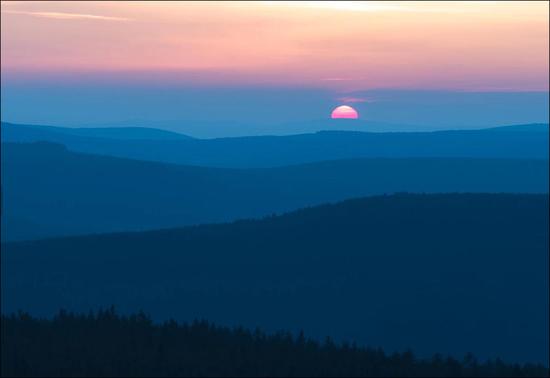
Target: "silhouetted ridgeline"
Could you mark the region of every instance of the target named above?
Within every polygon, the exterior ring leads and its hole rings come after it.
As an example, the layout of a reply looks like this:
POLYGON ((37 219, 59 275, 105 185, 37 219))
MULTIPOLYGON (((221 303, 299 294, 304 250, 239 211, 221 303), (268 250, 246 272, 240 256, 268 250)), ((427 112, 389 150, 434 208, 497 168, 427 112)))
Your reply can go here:
POLYGON ((2 220, 2 241, 9 241, 100 232, 133 231, 183 226, 202 223, 225 222, 294 210, 298 208, 362 196, 398 192, 479 192, 548 193, 548 160, 444 158, 376 159, 358 159, 329 161, 285 167, 242 170, 184 166, 132 160, 71 152, 61 145, 49 143, 18 144, 3 143, 1 168, 4 202, 4 216, 2 220))
POLYGON ((141 127, 127 127, 71 128, 36 125, 18 125, 2 122, 2 126, 5 127, 2 131, 2 137, 8 140, 14 139, 18 141, 48 141, 53 139, 66 137, 70 139, 71 137, 82 138, 89 138, 103 140, 177 140, 194 139, 186 135, 165 130, 153 128, 141 127))
POLYGON ((429 359, 419 359, 410 351, 388 354, 381 349, 366 348, 347 343, 335 343, 329 337, 322 343, 306 338, 303 333, 296 335, 286 332, 267 334, 257 329, 253 332, 241 327, 231 328, 216 326, 204 320, 180 324, 172 320, 157 325, 143 313, 120 317, 113 308, 96 313, 76 314, 61 311, 51 320, 34 318, 25 313, 1 317, 1 376, 254 376, 348 376, 467 377, 541 377, 549 375, 549 370, 542 365, 506 363, 499 359, 480 362, 470 353, 460 360, 438 354, 429 359))
POLYGON ((409 158, 416 157, 495 158, 548 159, 549 150, 548 137, 548 124, 533 124, 477 130, 453 130, 449 131, 377 133, 352 131, 324 131, 308 134, 281 136, 260 136, 206 139, 195 139, 154 129, 141 129, 140 135, 151 135, 149 139, 136 139, 134 131, 129 130, 127 136, 122 127, 108 133, 103 129, 75 129, 28 125, 16 125, 3 122, 0 129, 3 142, 25 142, 46 141, 60 143, 75 151, 151 161, 203 166, 234 168, 255 168, 281 166, 330 160, 357 158, 409 158), (159 140, 158 133, 164 137, 159 140))
POLYGON ((22 310, 38 316, 51 316, 60 308, 83 312, 113 303, 123 314, 143 309, 157 320, 205 318, 218 324, 260 327, 269 332, 283 328, 295 332, 302 328, 309 336, 321 339, 327 335, 337 340, 354 340, 362 345, 380 346, 389 351, 412 349, 421 357, 438 352, 459 357, 470 351, 482 359, 500 357, 507 361, 548 363, 549 325, 548 304, 548 195, 478 194, 446 194, 422 195, 401 194, 358 199, 306 209, 265 219, 146 232, 99 235, 2 244, 1 256, 2 310, 6 313, 22 310))

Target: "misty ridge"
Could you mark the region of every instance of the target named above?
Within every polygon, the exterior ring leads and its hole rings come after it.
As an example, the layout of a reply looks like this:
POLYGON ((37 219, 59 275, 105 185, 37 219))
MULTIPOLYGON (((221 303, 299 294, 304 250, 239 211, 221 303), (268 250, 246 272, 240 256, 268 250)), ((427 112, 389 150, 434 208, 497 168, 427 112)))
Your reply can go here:
MULTIPOLYGON (((507 158, 548 159, 548 123, 510 126, 476 130, 455 130, 424 132, 403 132, 323 131, 314 133, 282 136, 258 136, 204 139, 192 138, 176 133, 147 128, 115 128, 110 131, 100 128, 74 129, 48 126, 16 125, 3 122, 0 127, 2 142, 23 142, 46 141, 63 144, 73 151, 160 162, 213 167, 238 168, 257 168, 289 165, 339 159, 381 157, 395 158, 430 157, 507 158)), ((332 121, 348 122, 351 120, 329 120, 332 121)), ((330 124, 324 124, 327 129, 330 124)))
POLYGON ((548 193, 548 159, 540 158, 548 153, 548 125, 526 125, 475 131, 455 131, 431 133, 394 133, 380 134, 335 131, 286 137, 258 137, 197 140, 167 131, 143 128, 115 129, 73 129, 3 124, 2 164, 3 206, 2 241, 103 232, 142 230, 251 218, 354 197, 397 192, 433 193, 442 192, 548 193), (146 151, 149 155, 162 150, 166 155, 174 148, 171 160, 186 160, 195 147, 204 150, 203 157, 223 161, 227 165, 241 165, 237 161, 247 162, 246 169, 220 168, 170 164, 108 156, 102 148, 108 145, 125 155, 126 142, 132 144, 132 151, 146 151), (457 156, 439 156, 438 150, 423 149, 425 144, 431 144, 433 137, 453 147, 457 156), (287 165, 272 162, 273 167, 255 168, 263 157, 272 160, 280 156, 286 161, 316 160, 312 162, 287 165), (484 156, 472 157, 472 144, 487 148, 484 156), (75 152, 87 149, 95 150, 94 154, 75 152), (91 148, 84 148, 74 140, 83 141, 91 148), (407 156, 407 150, 417 152, 419 156, 407 156), (226 150, 217 147, 220 142, 228 146, 226 150), (248 154, 256 154, 258 158, 250 159, 248 154), (156 143, 157 149, 150 149, 151 143, 156 143), (330 160, 335 156, 345 156, 338 160, 330 160), (489 153, 491 146, 496 149, 493 155, 489 153))
MULTIPOLYGON (((301 330, 320 343, 327 335, 337 343, 354 341, 361 348, 382 348, 390 360, 341 349, 330 365, 359 358, 357 364, 374 376, 378 365, 381 375, 411 371, 451 375, 459 370, 465 375, 518 374, 534 375, 548 367, 548 124, 518 125, 476 130, 383 133, 348 131, 321 131, 311 134, 202 139, 154 128, 69 128, 1 123, 2 234, 1 241, 2 327, 11 332, 17 329, 38 345, 59 351, 51 360, 28 349, 24 355, 1 354, 10 371, 32 375, 62 366, 67 375, 108 372, 108 363, 78 368, 59 363, 84 357, 74 353, 69 339, 57 338, 49 345, 37 332, 52 332, 82 321, 82 317, 47 320, 61 309, 83 313, 113 304, 123 317, 140 309, 151 315, 151 321, 205 319, 219 325, 261 329, 269 333, 283 329, 296 338, 301 330), (471 351, 481 361, 475 374, 471 364, 458 362, 471 351), (451 356, 444 365, 434 353, 451 356), (29 315, 8 316, 22 310, 29 315), (519 366, 515 362, 543 364, 519 366)), ((159 330, 147 320, 139 332, 148 340, 159 330)), ((180 372, 198 365, 198 356, 179 366, 180 372)), ((158 362, 148 349, 142 349, 142 361, 158 362)), ((22 345, 9 332, 2 345, 22 345)), ((296 365, 315 373, 302 354, 296 365)), ((94 317, 88 325, 102 331, 103 324, 94 317)), ((202 348, 182 336, 176 344, 189 342, 189 348, 202 348)), ((229 348, 242 348, 247 342, 238 338, 229 348)), ((306 358, 319 358, 322 343, 315 350, 306 358)), ((120 327, 119 319, 111 313, 111 327, 120 327)), ((243 365, 260 356, 243 356, 243 365)), ((194 372, 211 372, 206 364, 194 372)), ((355 374, 355 370, 342 369, 339 374, 355 374)), ((95 346, 113 343, 106 337, 95 346)), ((289 348, 307 353, 288 341, 289 348)), ((116 353, 107 358, 127 358, 116 353)), ((129 361, 119 371, 130 368, 129 361)))
POLYGON ((153 2, 36 2, 2 1, 0 162, 0 376, 197 376, 369 376, 550 377, 550 224, 549 1, 448 2, 350 1, 153 2))

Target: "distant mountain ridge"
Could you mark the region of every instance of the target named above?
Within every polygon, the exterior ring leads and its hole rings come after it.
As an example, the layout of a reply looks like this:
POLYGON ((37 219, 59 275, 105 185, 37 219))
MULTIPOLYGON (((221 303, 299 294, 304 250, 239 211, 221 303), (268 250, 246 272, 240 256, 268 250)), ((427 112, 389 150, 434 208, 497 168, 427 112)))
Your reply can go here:
POLYGON ((1 167, 3 198, 2 241, 101 232, 151 229, 205 223, 229 221, 240 218, 258 217, 353 197, 398 192, 495 192, 548 193, 548 160, 447 158, 386 159, 350 159, 319 162, 282 167, 254 169, 230 169, 175 165, 71 152, 63 145, 42 142, 38 143, 2 143, 1 167))
POLYGON ((480 129, 478 130, 495 131, 513 131, 536 132, 544 132, 549 133, 549 124, 539 123, 534 123, 532 124, 515 125, 495 127, 490 128, 480 129))
MULTIPOLYGON (((194 139, 189 136, 170 131, 155 128, 139 127, 92 127, 74 128, 39 125, 19 125, 3 122, 2 125, 9 129, 13 127, 18 127, 15 131, 18 137, 23 139, 28 138, 31 140, 43 137, 46 142, 52 133, 57 134, 95 138, 101 138, 125 140, 177 140, 194 139)), ((2 129, 2 137, 11 138, 13 130, 2 129)))
POLYGON ((121 233, 2 244, 1 250, 2 310, 8 313, 21 309, 37 316, 50 316, 61 307, 77 312, 114 304, 122 313, 143 309, 157 319, 174 318, 180 320, 199 318, 251 327, 259 326, 270 331, 284 328, 295 332, 301 329, 313 337, 329 336, 382 347, 389 351, 413 348, 422 356, 438 352, 462 357, 468 351, 483 359, 498 356, 507 360, 540 362, 548 366, 549 309, 548 304, 548 195, 482 194, 400 194, 356 199, 304 209, 279 216, 230 223, 135 233, 121 233))
POLYGON ((527 125, 477 130, 457 130, 426 132, 400 132, 378 133, 359 131, 323 131, 318 133, 283 136, 259 136, 207 139, 194 139, 178 134, 166 134, 162 131, 146 131, 158 137, 146 139, 120 136, 124 132, 123 127, 110 132, 101 128, 84 130, 60 128, 49 128, 2 123, 1 130, 2 142, 24 142, 45 141, 63 144, 74 151, 151 161, 202 166, 232 168, 257 168, 281 166, 332 160, 358 158, 387 158, 442 157, 548 159, 548 124, 527 125), (105 133, 112 133, 106 138, 105 133), (120 135, 114 139, 113 134, 120 135))
POLYGON ((425 131, 427 130, 415 131, 407 130, 409 131, 371 131, 349 130, 328 130, 330 129, 316 131, 316 133, 364 133, 387 134, 423 134, 456 133, 467 133, 483 131, 490 132, 504 131, 515 132, 549 132, 549 124, 543 123, 531 123, 529 124, 524 124, 500 126, 481 128, 455 129, 437 130, 425 131))

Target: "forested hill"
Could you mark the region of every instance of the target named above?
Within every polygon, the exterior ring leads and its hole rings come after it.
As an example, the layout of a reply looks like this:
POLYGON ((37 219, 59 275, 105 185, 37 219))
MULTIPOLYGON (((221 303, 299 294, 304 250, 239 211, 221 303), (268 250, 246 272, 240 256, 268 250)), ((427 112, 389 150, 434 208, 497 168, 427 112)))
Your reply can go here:
POLYGON ((60 308, 82 311, 113 304, 122 311, 145 310, 156 319, 172 317, 179 319, 205 318, 220 324, 238 324, 249 327, 260 326, 268 331, 279 329, 303 329, 310 336, 354 340, 363 345, 381 346, 389 350, 413 349, 420 355, 430 355, 436 352, 461 356, 469 350, 481 358, 500 357, 508 361, 548 363, 548 195, 478 194, 444 194, 424 195, 401 194, 358 199, 296 211, 285 215, 232 223, 137 233, 125 233, 2 244, 2 309, 7 312, 25 310, 37 315, 51 315, 60 308))
POLYGON ((381 348, 367 348, 348 343, 336 343, 327 337, 322 343, 305 337, 303 333, 296 335, 286 332, 267 334, 258 329, 251 331, 247 329, 220 327, 203 320, 180 324, 174 321, 156 325, 143 313, 121 316, 111 309, 82 315, 61 311, 51 320, 38 319, 22 313, 15 316, 1 316, 1 376, 8 376, 156 376, 160 377, 177 376, 181 377, 202 376, 299 376, 336 376, 385 377, 396 376, 419 377, 548 377, 549 370, 542 365, 505 363, 500 359, 479 362, 471 353, 459 359, 438 354, 428 359, 420 359, 410 351, 386 353, 381 348))

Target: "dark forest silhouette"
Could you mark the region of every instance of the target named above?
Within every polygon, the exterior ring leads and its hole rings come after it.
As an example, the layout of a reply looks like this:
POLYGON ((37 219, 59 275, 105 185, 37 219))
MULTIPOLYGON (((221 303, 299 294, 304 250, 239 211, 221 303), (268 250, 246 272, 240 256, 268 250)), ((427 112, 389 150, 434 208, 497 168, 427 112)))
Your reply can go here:
POLYGON ((506 363, 499 359, 479 362, 470 352, 461 360, 437 354, 430 359, 417 359, 411 350, 389 354, 378 348, 368 348, 346 343, 336 344, 329 337, 322 343, 306 338, 302 332, 297 335, 282 331, 269 335, 258 329, 251 331, 241 327, 231 328, 217 326, 204 320, 196 320, 190 324, 171 320, 157 325, 143 312, 126 316, 118 315, 112 307, 95 313, 75 314, 61 310, 53 319, 37 319, 25 313, 1 317, 2 339, 1 369, 2 376, 234 376, 487 376, 513 377, 548 376, 549 370, 542 365, 506 363))
POLYGON ((7 313, 25 310, 36 316, 50 316, 61 308, 82 312, 112 303, 125 314, 142 308, 156 320, 205 318, 218 324, 241 325, 251 328, 258 326, 269 332, 284 328, 294 332, 302 328, 308 335, 321 339, 328 334, 336 340, 352 339, 361 344, 400 350, 410 348, 423 357, 439 352, 459 357, 470 351, 482 359, 500 357, 508 361, 548 363, 548 195, 478 194, 454 194, 424 195, 400 194, 357 199, 304 209, 283 215, 231 223, 144 232, 98 235, 2 244, 2 310, 7 313))

